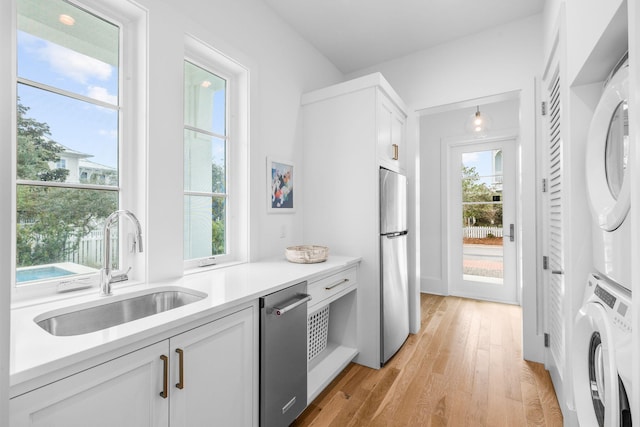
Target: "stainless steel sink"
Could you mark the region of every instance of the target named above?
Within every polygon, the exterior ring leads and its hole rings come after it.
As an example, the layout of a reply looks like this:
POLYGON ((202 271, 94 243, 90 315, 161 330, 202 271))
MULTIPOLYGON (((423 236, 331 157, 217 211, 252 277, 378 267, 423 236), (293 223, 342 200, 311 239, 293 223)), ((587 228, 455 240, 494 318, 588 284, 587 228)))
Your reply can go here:
POLYGON ((207 295, 194 291, 163 290, 135 296, 93 306, 67 310, 63 313, 56 314, 52 313, 46 313, 34 319, 37 324, 46 331, 55 336, 68 336, 79 335, 97 331, 180 307, 203 299, 207 295))

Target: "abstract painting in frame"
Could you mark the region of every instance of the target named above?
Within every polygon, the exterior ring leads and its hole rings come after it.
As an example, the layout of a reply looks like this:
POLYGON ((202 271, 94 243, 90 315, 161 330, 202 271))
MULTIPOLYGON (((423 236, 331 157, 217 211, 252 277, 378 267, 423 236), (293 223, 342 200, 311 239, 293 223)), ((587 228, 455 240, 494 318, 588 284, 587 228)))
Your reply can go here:
POLYGON ((268 195, 268 211, 275 213, 291 213, 295 211, 294 196, 294 166, 292 162, 276 160, 271 158, 267 158, 267 173, 268 195))

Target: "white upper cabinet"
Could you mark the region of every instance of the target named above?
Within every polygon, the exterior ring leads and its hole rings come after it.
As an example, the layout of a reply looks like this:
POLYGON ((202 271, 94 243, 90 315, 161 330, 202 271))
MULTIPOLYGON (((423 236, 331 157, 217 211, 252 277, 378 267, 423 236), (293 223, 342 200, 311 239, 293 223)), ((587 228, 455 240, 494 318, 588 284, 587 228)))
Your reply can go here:
MULTIPOLYGON (((381 166, 399 172, 406 172, 407 157, 405 139, 406 132, 407 108, 401 99, 379 72, 304 94, 301 101, 306 111, 320 111, 324 108, 332 110, 326 114, 326 120, 332 120, 333 135, 322 135, 332 139, 332 143, 325 139, 324 145, 336 145, 335 141, 343 139, 345 143, 336 148, 336 155, 351 150, 358 150, 362 156, 369 158, 370 154, 374 154, 376 161, 372 166, 381 166), (372 127, 367 128, 371 123, 372 127)), ((318 137, 323 131, 316 127, 314 131, 318 137)), ((310 126, 313 126, 309 118, 310 113, 305 113, 310 126)))
POLYGON ((406 155, 405 132, 406 115, 399 109, 394 104, 388 96, 383 92, 379 90, 377 94, 378 99, 377 104, 377 156, 379 165, 395 171, 404 172, 406 168, 406 155))

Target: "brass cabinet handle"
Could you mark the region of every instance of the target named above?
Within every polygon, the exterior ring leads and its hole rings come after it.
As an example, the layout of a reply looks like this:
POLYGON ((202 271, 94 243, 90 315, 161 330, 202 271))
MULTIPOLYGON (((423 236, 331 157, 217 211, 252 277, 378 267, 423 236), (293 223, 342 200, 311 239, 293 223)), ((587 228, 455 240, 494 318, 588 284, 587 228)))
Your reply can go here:
POLYGON ((163 389, 164 390, 159 393, 161 397, 165 399, 168 398, 168 370, 169 360, 167 356, 161 354, 160 359, 162 360, 164 365, 163 370, 163 389))
POLYGON ((325 290, 330 290, 344 283, 350 282, 348 281, 350 280, 346 278, 337 282, 330 286, 325 287, 325 290))
POLYGON ((393 160, 398 160, 399 158, 399 148, 398 144, 392 144, 393 150, 393 160))
POLYGON ((178 389, 183 389, 184 387, 184 352, 182 349, 178 348, 175 350, 177 354, 178 352, 179 358, 179 382, 175 384, 178 389))

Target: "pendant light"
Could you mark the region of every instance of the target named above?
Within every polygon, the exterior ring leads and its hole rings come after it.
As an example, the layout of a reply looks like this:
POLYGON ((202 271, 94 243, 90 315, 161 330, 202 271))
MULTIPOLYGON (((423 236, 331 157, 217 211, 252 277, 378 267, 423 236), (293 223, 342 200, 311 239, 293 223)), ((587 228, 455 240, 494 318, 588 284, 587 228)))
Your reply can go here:
POLYGON ((466 127, 468 132, 478 135, 483 135, 488 129, 489 124, 490 120, 486 113, 481 113, 478 105, 476 108, 476 112, 469 117, 466 127))
POLYGON ((473 124, 474 128, 474 132, 481 132, 484 128, 484 120, 480 112, 479 107, 480 106, 477 106, 477 110, 474 116, 473 124))

